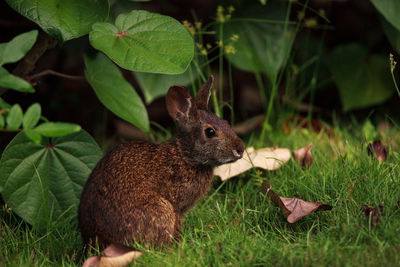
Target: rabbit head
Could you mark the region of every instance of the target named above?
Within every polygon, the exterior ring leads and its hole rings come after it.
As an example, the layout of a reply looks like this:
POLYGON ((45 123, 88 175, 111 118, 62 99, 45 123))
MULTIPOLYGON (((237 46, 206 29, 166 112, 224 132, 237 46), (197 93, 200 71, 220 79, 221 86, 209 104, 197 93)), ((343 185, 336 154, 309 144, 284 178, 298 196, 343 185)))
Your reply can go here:
POLYGON ((210 89, 213 82, 213 76, 211 76, 207 82, 199 90, 195 99, 191 96, 185 88, 176 85, 169 88, 166 98, 166 104, 169 115, 178 123, 178 127, 176 139, 179 142, 185 157, 190 161, 196 164, 204 165, 215 166, 235 161, 243 156, 244 146, 242 141, 234 132, 229 125, 227 121, 221 119, 207 109, 210 96, 210 89))

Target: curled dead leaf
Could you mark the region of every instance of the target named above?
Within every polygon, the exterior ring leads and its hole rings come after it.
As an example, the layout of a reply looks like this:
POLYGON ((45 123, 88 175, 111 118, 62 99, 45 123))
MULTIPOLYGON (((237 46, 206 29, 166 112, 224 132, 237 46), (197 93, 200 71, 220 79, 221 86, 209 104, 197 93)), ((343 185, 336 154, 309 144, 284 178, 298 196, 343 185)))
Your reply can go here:
POLYGON ((370 142, 367 147, 368 155, 374 157, 380 161, 378 162, 382 162, 386 160, 388 152, 388 147, 383 145, 380 140, 376 140, 371 144, 370 142))
POLYGON ((288 198, 282 197, 275 193, 271 188, 270 182, 267 180, 262 183, 263 190, 268 196, 271 201, 277 206, 280 207, 285 217, 289 223, 293 223, 297 221, 303 217, 314 212, 318 211, 327 210, 331 210, 332 206, 318 202, 310 202, 297 198, 288 198))
POLYGON ((226 164, 219 166, 214 169, 214 175, 220 177, 222 181, 224 181, 230 178, 238 175, 245 172, 250 169, 254 167, 261 168, 267 170, 274 170, 280 167, 290 159, 291 155, 290 150, 285 148, 263 148, 258 150, 254 150, 254 148, 250 147, 245 150, 243 157, 235 162, 226 164))
POLYGON ((311 142, 310 144, 297 150, 294 150, 292 153, 293 157, 298 164, 302 167, 304 168, 308 168, 311 166, 312 162, 312 156, 311 152, 312 144, 311 142))
POLYGON ((363 205, 362 210, 372 226, 378 226, 380 223, 380 218, 383 213, 383 207, 384 206, 380 205, 374 208, 372 208, 367 205, 363 205))

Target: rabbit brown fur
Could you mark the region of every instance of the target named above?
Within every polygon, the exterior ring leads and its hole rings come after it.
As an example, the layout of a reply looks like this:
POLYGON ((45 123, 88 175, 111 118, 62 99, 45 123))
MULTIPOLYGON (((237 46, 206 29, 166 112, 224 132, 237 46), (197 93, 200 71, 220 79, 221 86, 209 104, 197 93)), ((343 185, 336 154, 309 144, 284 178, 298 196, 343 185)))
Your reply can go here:
POLYGON ((82 192, 79 210, 79 224, 84 244, 93 244, 97 241, 100 247, 105 247, 111 244, 124 244, 128 245, 134 242, 156 245, 170 245, 174 239, 179 239, 179 234, 184 215, 207 190, 212 180, 214 167, 221 164, 234 161, 242 157, 244 149, 243 144, 227 123, 208 111, 207 107, 213 78, 211 77, 200 89, 195 100, 190 95, 183 87, 173 86, 169 89, 166 100, 168 112, 172 118, 178 122, 178 128, 175 137, 163 143, 157 144, 136 141, 119 145, 101 159, 91 174, 82 192))

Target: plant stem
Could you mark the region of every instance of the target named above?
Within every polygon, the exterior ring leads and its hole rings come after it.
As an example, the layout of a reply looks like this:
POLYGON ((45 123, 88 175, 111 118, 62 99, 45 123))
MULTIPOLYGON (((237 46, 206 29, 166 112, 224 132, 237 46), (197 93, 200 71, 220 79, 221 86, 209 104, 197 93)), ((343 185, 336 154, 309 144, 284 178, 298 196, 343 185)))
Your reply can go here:
MULTIPOLYGON (((223 50, 224 46, 223 37, 223 23, 220 23, 219 26, 219 38, 220 42, 222 42, 220 47, 219 48, 219 95, 218 93, 219 101, 218 103, 219 105, 222 100, 223 102, 223 56, 224 52, 223 50)), ((223 111, 221 110, 223 109, 219 110, 219 115, 216 116, 221 117, 223 116, 223 111)))
POLYGON ((397 84, 394 74, 394 73, 395 72, 391 71, 392 80, 393 80, 395 87, 400 98, 400 91, 397 84))
POLYGON ((85 80, 85 77, 83 76, 77 76, 69 75, 57 72, 53 70, 48 69, 30 76, 29 79, 31 80, 39 78, 43 76, 50 75, 52 75, 68 79, 81 80, 85 80))
MULTIPOLYGON (((262 102, 265 103, 267 102, 266 92, 265 87, 263 83, 261 74, 259 72, 255 72, 254 74, 257 84, 259 90, 261 94, 262 102)), ((266 112, 266 107, 264 107, 264 108, 266 112)))
POLYGON ((234 92, 233 88, 232 73, 232 68, 231 63, 232 62, 228 61, 228 72, 229 80, 230 98, 230 111, 231 117, 230 122, 233 127, 234 123, 234 116, 235 118, 234 109, 234 92))

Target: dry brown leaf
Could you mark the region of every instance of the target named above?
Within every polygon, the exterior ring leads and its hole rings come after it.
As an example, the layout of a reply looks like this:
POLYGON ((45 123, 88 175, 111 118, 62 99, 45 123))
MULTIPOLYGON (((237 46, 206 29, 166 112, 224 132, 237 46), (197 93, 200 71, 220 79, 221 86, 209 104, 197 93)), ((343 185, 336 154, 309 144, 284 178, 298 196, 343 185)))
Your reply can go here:
POLYGON ((253 161, 254 166, 257 167, 262 168, 266 170, 274 170, 279 168, 290 159, 291 155, 290 150, 285 148, 263 148, 255 151, 256 155, 256 156, 253 161))
POLYGON ((383 145, 382 144, 380 140, 375 140, 372 144, 368 144, 367 148, 368 152, 369 155, 376 158, 381 162, 385 161, 387 157, 388 151, 388 147, 383 145))
POLYGON ((308 168, 311 166, 312 162, 312 156, 311 152, 312 144, 311 142, 310 144, 304 147, 297 150, 294 150, 292 153, 293 157, 295 160, 300 166, 304 168, 308 168))
POLYGON ((143 253, 139 251, 130 251, 120 256, 110 257, 101 257, 99 267, 124 267, 131 263, 134 260, 140 257, 143 253))
POLYGON ((285 148, 263 148, 255 151, 253 147, 251 147, 246 149, 242 159, 240 159, 235 162, 219 166, 214 169, 214 175, 220 177, 222 181, 224 181, 230 178, 238 175, 245 172, 250 169, 254 167, 262 168, 266 170, 274 170, 280 167, 290 159, 291 155, 290 150, 285 148))
POLYGON ((98 267, 100 263, 100 257, 98 256, 92 256, 85 260, 85 261, 82 266, 83 267, 98 267))
POLYGON ((318 211, 327 210, 331 210, 332 206, 318 202, 310 202, 297 198, 286 198, 280 196, 271 189, 271 186, 268 180, 265 180, 262 185, 264 192, 266 192, 271 201, 277 206, 280 207, 285 217, 289 223, 293 223, 297 221, 303 217, 314 212, 318 211))
POLYGON ((87 259, 81 267, 122 267, 126 266, 134 260, 140 257, 143 253, 139 251, 131 250, 133 249, 125 246, 112 244, 103 250, 104 256, 94 256, 87 259))
POLYGON ((372 208, 367 205, 363 205, 362 210, 367 218, 370 222, 372 226, 378 226, 380 223, 380 217, 383 213, 383 207, 384 206, 380 205, 374 208, 372 208))

